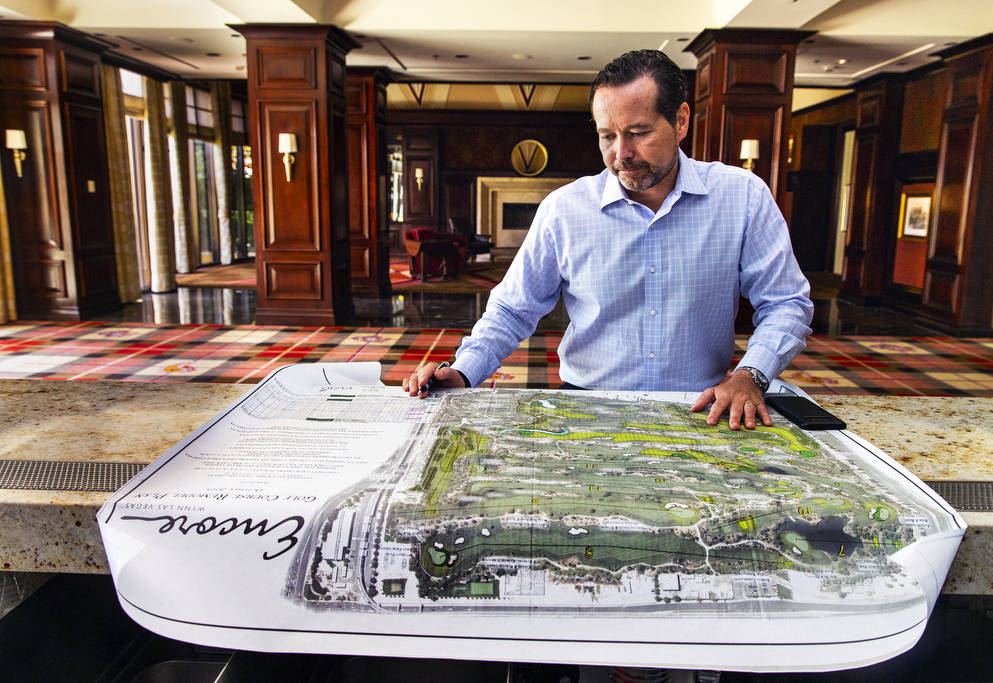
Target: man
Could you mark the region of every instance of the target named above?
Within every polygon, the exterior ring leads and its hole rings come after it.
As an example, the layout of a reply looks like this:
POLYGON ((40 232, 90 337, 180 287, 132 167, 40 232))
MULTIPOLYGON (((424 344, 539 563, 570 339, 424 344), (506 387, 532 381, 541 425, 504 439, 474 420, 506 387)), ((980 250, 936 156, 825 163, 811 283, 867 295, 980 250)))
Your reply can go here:
POLYGON ((741 168, 690 160, 677 147, 687 132, 689 120, 685 80, 679 68, 660 51, 642 50, 624 54, 603 68, 591 86, 591 108, 606 169, 597 176, 585 177, 551 193, 540 205, 527 237, 502 282, 492 290, 486 311, 463 342, 451 368, 428 364, 404 380, 403 386, 413 397, 432 375, 441 386, 475 386, 488 378, 562 296, 571 320, 559 349, 561 379, 578 389, 703 390, 691 410, 698 411, 711 404, 707 422, 713 426, 726 411, 731 429, 754 428, 758 416, 766 426, 773 424, 761 396, 769 384, 804 346, 812 314, 808 285, 793 257, 786 225, 765 183, 741 168), (726 375, 734 351, 734 321, 740 294, 748 297, 754 308, 755 331, 735 372, 726 375))

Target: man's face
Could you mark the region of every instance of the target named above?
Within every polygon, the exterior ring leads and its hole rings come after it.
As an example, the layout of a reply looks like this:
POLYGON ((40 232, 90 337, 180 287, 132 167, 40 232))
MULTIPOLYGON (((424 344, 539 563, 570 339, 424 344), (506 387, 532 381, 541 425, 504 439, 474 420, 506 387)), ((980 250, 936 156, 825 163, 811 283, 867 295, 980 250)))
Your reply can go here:
POLYGON ((640 193, 657 186, 665 179, 674 183, 678 156, 678 143, 686 134, 689 113, 688 106, 684 103, 677 113, 677 126, 673 126, 655 108, 657 86, 650 77, 644 76, 630 83, 614 87, 601 87, 594 94, 592 112, 596 124, 600 148, 605 165, 619 180, 622 186, 630 193, 640 193))

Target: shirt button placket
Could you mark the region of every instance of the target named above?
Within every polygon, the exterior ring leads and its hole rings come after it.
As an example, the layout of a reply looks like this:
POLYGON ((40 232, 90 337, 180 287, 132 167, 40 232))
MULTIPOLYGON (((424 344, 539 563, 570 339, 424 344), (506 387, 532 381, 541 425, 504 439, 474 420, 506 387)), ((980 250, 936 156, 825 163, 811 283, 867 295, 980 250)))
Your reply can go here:
POLYGON ((656 360, 661 342, 658 314, 661 302, 661 283, 658 273, 657 260, 661 246, 661 226, 657 223, 649 227, 646 243, 645 263, 647 267, 646 282, 646 302, 648 315, 645 320, 647 334, 645 336, 646 344, 647 360, 652 362, 645 364, 642 383, 645 389, 653 389, 658 373, 656 360))

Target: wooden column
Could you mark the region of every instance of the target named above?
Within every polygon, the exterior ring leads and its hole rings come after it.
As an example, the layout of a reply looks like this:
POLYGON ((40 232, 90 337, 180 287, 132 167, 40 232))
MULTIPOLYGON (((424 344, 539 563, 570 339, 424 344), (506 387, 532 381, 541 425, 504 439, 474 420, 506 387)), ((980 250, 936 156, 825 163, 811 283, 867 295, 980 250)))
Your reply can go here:
POLYGON ((256 263, 258 290, 256 322, 260 324, 311 325, 332 325, 354 313, 350 280, 348 182, 345 113, 345 54, 358 45, 334 25, 246 24, 231 27, 244 35, 247 42, 247 85, 251 139, 257 174, 253 186, 256 239, 256 263), (298 145, 288 182, 278 144, 280 133, 294 134, 298 145))
POLYGON ((936 190, 929 231, 928 252, 922 300, 924 315, 957 334, 988 334, 993 326, 993 288, 990 283, 993 259, 993 114, 993 33, 939 52, 949 65, 948 87, 942 121, 936 190))
POLYGON ((790 125, 796 44, 814 33, 805 31, 750 29, 706 29, 686 47, 698 58, 694 97, 693 158, 704 161, 720 161, 728 165, 742 166, 739 156, 742 139, 758 139, 760 156, 755 162, 754 172, 767 182, 781 209, 785 202, 786 142, 790 125))
POLYGON ((904 85, 899 76, 880 76, 857 85, 856 123, 847 237, 840 292, 862 303, 878 303, 883 295, 887 272, 887 251, 892 240, 895 178, 894 170, 899 149, 904 85))
POLYGON ((389 271, 389 235, 386 142, 386 86, 393 79, 386 69, 349 69, 346 78, 348 164, 349 176, 349 228, 351 263, 351 282, 353 289, 384 296, 391 294, 389 271))
POLYGON ((110 45, 55 22, 0 21, 0 137, 7 128, 25 131, 28 145, 19 178, 10 150, 0 148, 0 160, 8 215, 18 316, 22 319, 78 320, 121 307, 117 284, 101 90, 101 55, 110 45))

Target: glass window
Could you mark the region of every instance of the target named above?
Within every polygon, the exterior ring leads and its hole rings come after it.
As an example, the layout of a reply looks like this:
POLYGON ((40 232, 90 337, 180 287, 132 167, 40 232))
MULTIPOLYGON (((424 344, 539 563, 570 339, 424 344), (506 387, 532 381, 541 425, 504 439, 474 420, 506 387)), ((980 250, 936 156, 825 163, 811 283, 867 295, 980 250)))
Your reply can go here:
POLYGON ((219 262, 219 240, 216 216, 216 192, 214 186, 212 144, 203 140, 190 139, 191 194, 191 212, 199 244, 200 266, 219 262))
POLYGON ((130 95, 136 97, 144 98, 144 80, 142 76, 134 72, 123 69, 119 69, 120 72, 122 91, 125 95, 130 95))
POLYGON ((213 120, 212 99, 209 91, 205 89, 186 86, 186 97, 187 121, 190 126, 190 135, 206 138, 212 137, 213 120))
POLYGON ((247 131, 245 109, 245 105, 241 100, 231 99, 232 125, 232 130, 237 133, 246 133, 247 131))

